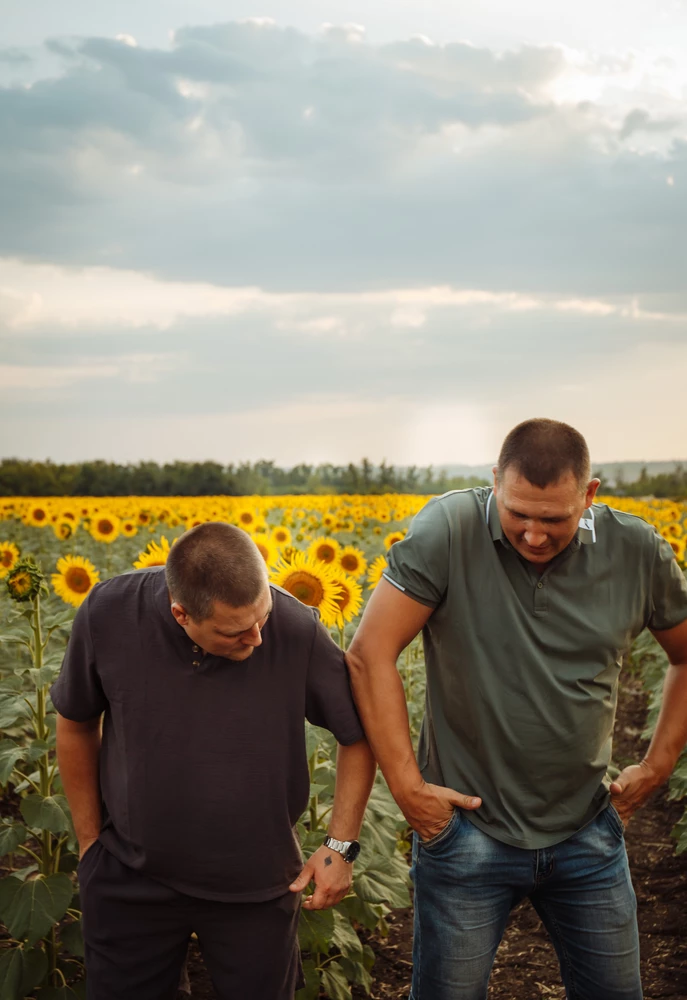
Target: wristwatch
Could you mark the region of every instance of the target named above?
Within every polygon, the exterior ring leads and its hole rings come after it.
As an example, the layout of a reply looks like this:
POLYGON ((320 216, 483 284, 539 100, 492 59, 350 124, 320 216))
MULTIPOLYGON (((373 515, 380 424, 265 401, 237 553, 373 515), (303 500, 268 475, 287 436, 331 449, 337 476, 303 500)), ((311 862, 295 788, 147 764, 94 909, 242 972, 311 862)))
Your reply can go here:
POLYGON ((341 841, 326 835, 323 845, 339 853, 340 853, 346 863, 353 863, 359 854, 361 849, 361 845, 357 840, 349 841, 341 841))

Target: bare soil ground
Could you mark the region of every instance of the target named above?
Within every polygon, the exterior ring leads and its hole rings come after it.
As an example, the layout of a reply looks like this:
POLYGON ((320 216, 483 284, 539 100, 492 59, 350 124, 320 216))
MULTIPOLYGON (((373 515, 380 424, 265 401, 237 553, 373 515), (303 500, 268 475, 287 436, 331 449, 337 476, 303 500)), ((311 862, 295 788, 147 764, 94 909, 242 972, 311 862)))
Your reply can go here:
MULTIPOLYGON (((645 1000, 687 1000, 687 858, 676 856, 670 831, 681 815, 684 805, 667 802, 663 793, 659 793, 629 824, 626 839, 638 905, 645 1000)), ((539 919, 526 901, 514 911, 497 955, 489 990, 489 1000, 564 1000, 556 956, 539 919)), ((375 980, 371 1000, 389 1000, 408 997, 411 968, 412 910, 395 912, 391 917, 389 936, 371 941, 377 956, 373 972, 375 980)), ((646 715, 646 701, 638 680, 627 674, 621 687, 615 733, 614 760, 621 767, 641 758, 644 747, 640 737, 646 715)), ((217 1000, 198 953, 191 954, 190 973, 193 1000, 217 1000)), ((188 994, 179 993, 179 1000, 188 1000, 188 994)))

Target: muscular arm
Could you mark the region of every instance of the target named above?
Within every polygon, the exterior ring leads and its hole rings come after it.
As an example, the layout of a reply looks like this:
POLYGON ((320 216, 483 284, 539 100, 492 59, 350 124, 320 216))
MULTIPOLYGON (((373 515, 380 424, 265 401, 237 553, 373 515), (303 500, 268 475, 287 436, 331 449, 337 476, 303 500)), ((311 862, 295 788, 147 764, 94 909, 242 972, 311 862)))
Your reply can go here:
POLYGON ((101 739, 100 717, 84 722, 74 722, 58 714, 56 735, 58 761, 62 783, 71 809, 76 834, 79 844, 79 852, 81 857, 99 835, 101 826, 101 802, 98 767, 101 739))
MULTIPOLYGON (((376 772, 376 761, 366 740, 361 740, 348 746, 339 745, 337 753, 336 786, 328 834, 337 840, 350 841, 358 838, 365 810, 376 772)), ((314 893, 303 900, 303 905, 309 909, 324 909, 337 904, 348 892, 352 883, 353 865, 346 862, 338 852, 322 846, 309 858, 300 875, 290 887, 293 892, 301 892, 312 881, 316 882, 314 893)))
POLYGON ((687 620, 674 628, 651 632, 668 655, 669 665, 665 678, 660 712, 656 728, 648 750, 640 764, 627 767, 611 785, 610 789, 614 804, 623 819, 627 820, 637 808, 644 804, 649 795, 668 779, 687 741, 687 620))
POLYGON ((362 722, 373 751, 393 795, 408 821, 423 839, 429 839, 441 830, 449 820, 454 806, 470 809, 477 808, 482 802, 454 791, 425 783, 416 762, 411 741, 405 696, 402 682, 396 667, 398 656, 424 626, 433 610, 408 597, 382 578, 368 603, 355 637, 346 655, 355 699, 362 722))

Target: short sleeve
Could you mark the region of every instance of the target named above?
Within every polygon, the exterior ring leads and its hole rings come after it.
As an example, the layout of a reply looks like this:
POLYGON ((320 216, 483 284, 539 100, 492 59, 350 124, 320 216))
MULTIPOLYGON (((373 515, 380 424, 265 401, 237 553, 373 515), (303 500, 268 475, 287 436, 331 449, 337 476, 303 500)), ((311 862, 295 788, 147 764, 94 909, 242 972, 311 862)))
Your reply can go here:
POLYGON ((394 544, 388 552, 388 567, 384 574, 386 579, 416 601, 431 608, 436 608, 444 598, 448 584, 449 554, 450 547, 449 524, 442 505, 437 499, 433 499, 415 516, 404 539, 394 544))
POLYGON ((687 580, 668 541, 656 533, 657 549, 654 560, 651 579, 651 616, 647 626, 653 630, 662 630, 675 627, 687 619, 687 580))
POLYGON ((89 622, 89 598, 81 606, 76 616, 59 677, 51 687, 50 692, 53 704, 59 714, 72 721, 83 722, 96 718, 104 712, 108 705, 98 675, 89 622))
POLYGON ((351 690, 349 678, 343 652, 334 642, 325 628, 317 621, 315 625, 314 636, 308 668, 306 695, 306 717, 311 724, 328 729, 341 745, 350 745, 364 738, 364 733, 356 709, 351 690))

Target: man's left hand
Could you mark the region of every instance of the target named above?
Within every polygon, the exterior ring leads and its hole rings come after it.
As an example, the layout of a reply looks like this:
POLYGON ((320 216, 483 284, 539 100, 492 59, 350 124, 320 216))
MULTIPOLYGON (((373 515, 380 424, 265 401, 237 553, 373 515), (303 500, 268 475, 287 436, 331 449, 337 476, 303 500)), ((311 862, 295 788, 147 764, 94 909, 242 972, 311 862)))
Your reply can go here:
POLYGON ((303 900, 303 906, 309 910, 325 909, 334 906, 344 898, 351 888, 353 872, 353 863, 347 863, 339 853, 322 845, 307 861, 301 873, 289 888, 293 892, 302 892, 311 881, 315 883, 315 891, 303 900))
POLYGON ((642 806, 653 792, 663 783, 663 779, 645 760, 639 764, 627 766, 610 785, 611 801, 622 821, 626 824, 636 810, 642 806))

